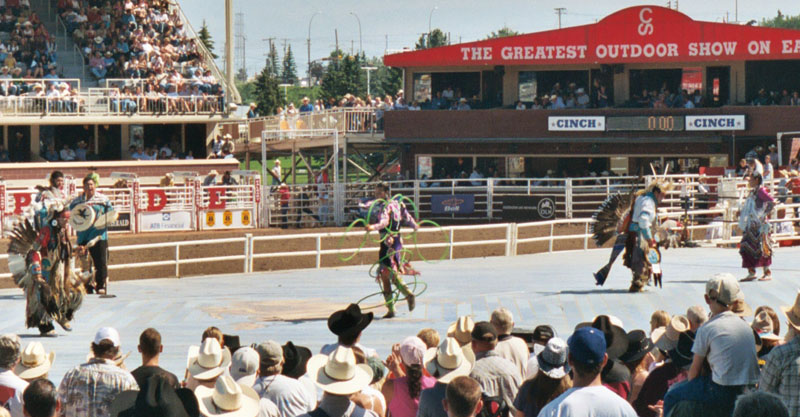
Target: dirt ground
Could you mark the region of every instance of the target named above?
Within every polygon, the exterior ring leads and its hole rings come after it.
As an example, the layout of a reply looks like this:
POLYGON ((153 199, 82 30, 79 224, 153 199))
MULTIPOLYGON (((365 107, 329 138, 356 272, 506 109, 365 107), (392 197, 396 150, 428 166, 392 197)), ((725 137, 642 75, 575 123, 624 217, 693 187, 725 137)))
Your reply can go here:
MULTIPOLYGON (((156 243, 242 237, 248 232, 256 236, 327 233, 344 231, 344 228, 286 229, 269 228, 234 231, 216 231, 111 235, 109 241, 111 247, 152 244, 156 243)), ((500 256, 505 253, 506 228, 474 230, 458 230, 454 232, 454 242, 503 239, 503 243, 452 247, 453 258, 500 256)), ((145 247, 133 250, 111 251, 108 265, 118 265, 146 261, 164 261, 175 260, 175 248, 155 248, 145 247)), ((243 255, 244 249, 243 242, 181 246, 179 256, 181 261, 212 256, 217 257, 243 255)), ((316 255, 310 254, 298 256, 280 256, 254 259, 253 271, 267 271, 312 268, 316 266, 316 255)), ((184 264, 180 266, 179 277, 243 272, 244 260, 218 260, 184 264)), ((315 237, 288 240, 254 241, 254 254, 260 254, 317 250, 315 237)), ((371 233, 366 239, 363 229, 353 230, 344 237, 322 237, 321 248, 327 250, 358 247, 363 245, 364 249, 377 248, 377 233, 371 233)), ((111 280, 121 280, 176 277, 174 264, 169 266, 137 267, 109 270, 111 280)), ((321 257, 321 267, 373 264, 377 257, 377 251, 364 251, 336 254, 326 254, 321 257)), ((450 255, 450 247, 417 249, 413 241, 406 239, 406 247, 411 249, 414 261, 447 259, 450 255)), ((553 251, 581 249, 585 246, 583 237, 553 241, 553 251)), ((519 243, 518 254, 527 254, 545 252, 550 248, 548 242, 519 243)), ((518 239, 550 235, 550 225, 520 229, 518 239)), ((449 239, 449 232, 436 233, 420 233, 417 243, 443 243, 449 239)), ((583 225, 555 225, 553 233, 559 236, 583 234, 585 230, 583 225)), ((14 286, 11 279, 0 279, 0 289, 14 286)), ((4 239, 0 241, 0 250, 7 251, 8 240, 4 239)), ((8 272, 7 263, 1 262, 0 272, 8 272)), ((589 248, 595 248, 594 242, 590 239, 587 243, 589 248)))

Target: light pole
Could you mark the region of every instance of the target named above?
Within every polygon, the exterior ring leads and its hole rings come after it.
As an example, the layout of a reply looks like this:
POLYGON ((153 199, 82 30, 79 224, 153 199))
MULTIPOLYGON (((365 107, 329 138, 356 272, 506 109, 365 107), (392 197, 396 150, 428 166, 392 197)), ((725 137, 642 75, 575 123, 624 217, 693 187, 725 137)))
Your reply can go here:
POLYGON ((434 6, 431 10, 429 14, 429 21, 428 40, 428 47, 430 47, 431 43, 431 30, 432 32, 431 25, 432 15, 438 8, 438 6, 434 6))
POLYGON ((360 19, 356 13, 354 12, 350 12, 350 15, 352 15, 357 19, 359 30, 359 54, 363 53, 362 35, 362 31, 360 19))
POLYGON ((311 25, 315 16, 323 13, 320 11, 316 11, 311 17, 309 21, 308 29, 307 46, 307 52, 308 68, 307 73, 308 83, 310 87, 311 81, 311 73, 310 75, 311 67, 311 59, 310 57, 311 39, 310 33, 311 29, 311 25))
POLYGON ((370 72, 374 70, 377 70, 377 67, 371 66, 363 66, 365 67, 361 67, 361 69, 366 71, 367 73, 367 96, 371 95, 370 92, 370 72))

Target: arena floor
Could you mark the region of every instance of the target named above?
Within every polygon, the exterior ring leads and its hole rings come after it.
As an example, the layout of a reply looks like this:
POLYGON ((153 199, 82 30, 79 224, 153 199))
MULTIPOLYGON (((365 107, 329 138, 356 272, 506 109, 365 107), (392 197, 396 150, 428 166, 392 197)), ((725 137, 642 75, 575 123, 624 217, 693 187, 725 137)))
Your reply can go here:
MULTIPOLYGON (((20 290, 0 290, 0 333, 19 332, 24 342, 40 340, 48 350, 55 348, 57 355, 50 377, 57 382, 70 367, 85 361, 95 331, 102 326, 114 326, 121 332, 123 352, 132 352, 126 363, 130 370, 141 364, 136 347, 139 333, 147 327, 155 327, 162 333, 164 346, 161 365, 177 374, 183 373, 188 345, 199 344, 202 330, 211 325, 219 326, 225 333, 240 335, 243 344, 273 339, 283 343, 287 340, 310 347, 315 353, 324 344, 335 340, 327 329, 326 319, 330 312, 377 290, 377 285, 368 276, 366 266, 344 268, 226 275, 179 279, 137 280, 111 283, 110 290, 117 298, 87 297, 73 324, 74 331, 69 334, 58 328, 58 337, 39 338, 37 330, 24 328, 24 300, 20 290)), ((702 304, 705 279, 717 272, 730 272, 742 277, 737 251, 730 249, 700 249, 671 249, 664 254, 665 289, 650 289, 642 294, 628 294, 629 272, 619 262, 613 269, 606 287, 595 287, 591 273, 606 261, 611 250, 572 251, 511 257, 475 258, 416 265, 430 287, 418 300, 416 310, 409 314, 405 305, 399 306, 400 316, 391 320, 376 320, 364 332, 362 342, 387 356, 391 344, 426 327, 433 327, 443 334, 458 315, 473 314, 477 320, 487 319, 494 308, 504 305, 512 310, 518 327, 529 328, 545 323, 553 325, 561 335, 568 335, 576 323, 592 319, 596 314, 611 313, 621 317, 627 330, 648 327, 650 314, 657 308, 673 313, 683 313, 689 305, 702 304)), ((754 307, 764 304, 777 308, 792 303, 800 285, 800 248, 781 248, 776 251, 773 282, 743 284, 747 302, 754 307)))

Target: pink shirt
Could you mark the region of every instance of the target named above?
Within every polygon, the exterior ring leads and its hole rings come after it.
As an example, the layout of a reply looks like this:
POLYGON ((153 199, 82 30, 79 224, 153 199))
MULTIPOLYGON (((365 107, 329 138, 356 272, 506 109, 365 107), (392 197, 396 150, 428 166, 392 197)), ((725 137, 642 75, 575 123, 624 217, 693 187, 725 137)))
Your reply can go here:
MULTIPOLYGON (((393 388, 394 390, 392 399, 388 406, 388 409, 392 417, 416 417, 419 406, 419 397, 412 399, 409 394, 407 382, 407 377, 393 379, 393 388)), ((420 380, 421 390, 433 387, 436 383, 436 379, 427 375, 423 375, 420 380)))

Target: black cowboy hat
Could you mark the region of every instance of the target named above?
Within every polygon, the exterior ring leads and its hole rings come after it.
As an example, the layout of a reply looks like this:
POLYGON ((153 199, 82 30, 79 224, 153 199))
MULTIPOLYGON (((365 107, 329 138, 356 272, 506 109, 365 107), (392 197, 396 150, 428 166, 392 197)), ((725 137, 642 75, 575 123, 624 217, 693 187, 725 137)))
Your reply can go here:
POLYGON ((640 361, 645 355, 653 349, 654 345, 652 341, 643 330, 635 330, 627 333, 628 347, 626 352, 618 358, 623 362, 628 363, 632 363, 640 361))
POLYGON ((306 347, 294 345, 290 340, 284 345, 282 347, 284 359, 284 364, 281 373, 286 376, 297 379, 306 373, 306 364, 312 355, 310 349, 306 347))
POLYGON ((370 312, 365 314, 362 313, 360 307, 356 304, 351 304, 345 309, 334 312, 328 319, 328 327, 332 333, 338 336, 347 336, 354 335, 359 333, 370 324, 373 319, 374 313, 370 312))
POLYGON ((132 390, 124 391, 117 395, 111 405, 109 412, 110 416, 116 417, 199 417, 200 413, 197 398, 191 389, 184 388, 174 389, 166 378, 160 375, 154 375, 149 377, 140 391, 132 390))
POLYGON ((695 333, 691 331, 688 331, 680 333, 676 347, 668 352, 669 357, 675 366, 679 369, 689 366, 692 362, 694 354, 693 354, 692 349, 695 337, 695 333))
POLYGON ((628 347, 628 342, 627 335, 624 329, 616 325, 612 324, 611 319, 606 315, 599 315, 591 322, 579 323, 575 329, 590 326, 600 330, 604 334, 606 341, 606 349, 609 359, 617 359, 627 351, 628 347))

